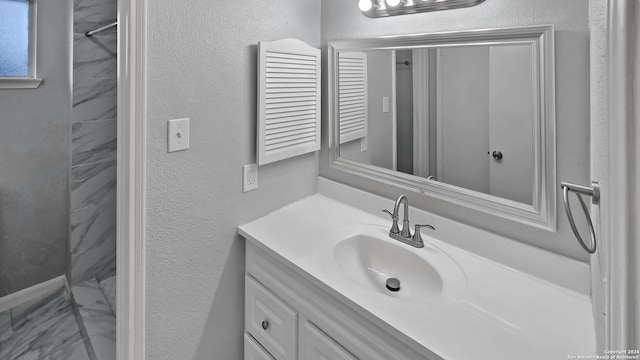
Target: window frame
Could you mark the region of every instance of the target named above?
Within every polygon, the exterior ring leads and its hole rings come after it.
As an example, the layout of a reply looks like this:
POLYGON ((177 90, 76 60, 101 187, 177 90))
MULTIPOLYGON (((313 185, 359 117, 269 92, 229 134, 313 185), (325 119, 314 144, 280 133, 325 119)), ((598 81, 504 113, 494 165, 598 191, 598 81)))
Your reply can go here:
POLYGON ((43 79, 37 77, 37 68, 36 64, 37 56, 37 0, 27 0, 29 4, 29 29, 28 68, 28 72, 27 76, 0 76, 0 89, 34 89, 39 87, 43 79))

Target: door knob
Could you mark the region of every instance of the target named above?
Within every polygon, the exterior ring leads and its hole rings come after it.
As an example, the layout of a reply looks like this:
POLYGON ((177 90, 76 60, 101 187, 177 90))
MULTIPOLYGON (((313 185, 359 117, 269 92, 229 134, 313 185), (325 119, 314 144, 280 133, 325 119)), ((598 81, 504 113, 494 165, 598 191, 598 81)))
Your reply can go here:
POLYGON ((503 156, 502 152, 498 151, 493 151, 492 155, 495 160, 500 160, 504 157, 503 156))

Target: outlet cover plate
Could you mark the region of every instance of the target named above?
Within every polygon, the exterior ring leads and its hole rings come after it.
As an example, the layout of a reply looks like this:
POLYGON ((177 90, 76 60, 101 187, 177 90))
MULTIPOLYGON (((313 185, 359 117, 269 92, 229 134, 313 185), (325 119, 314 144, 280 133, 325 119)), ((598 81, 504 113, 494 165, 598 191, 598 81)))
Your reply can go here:
POLYGON ((176 119, 168 121, 168 152, 173 152, 178 151, 185 150, 189 149, 190 143, 189 129, 190 121, 189 117, 182 119, 176 119))
POLYGON ((257 189, 258 185, 258 165, 254 163, 255 164, 248 164, 243 166, 243 192, 246 192, 257 189))

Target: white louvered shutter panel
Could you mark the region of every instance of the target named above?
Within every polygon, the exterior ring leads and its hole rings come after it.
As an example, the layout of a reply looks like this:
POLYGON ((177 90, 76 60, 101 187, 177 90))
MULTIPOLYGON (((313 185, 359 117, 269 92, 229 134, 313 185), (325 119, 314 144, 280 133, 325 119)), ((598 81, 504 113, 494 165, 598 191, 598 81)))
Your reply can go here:
POLYGON ((295 39, 283 39, 275 42, 259 42, 258 83, 258 119, 257 152, 258 165, 262 165, 299 155, 319 150, 321 145, 320 125, 321 117, 321 51, 295 39))
POLYGON ((367 136, 368 126, 368 108, 367 57, 366 53, 360 52, 347 52, 345 53, 339 53, 338 59, 339 63, 338 73, 339 93, 339 121, 340 143, 344 143, 350 141, 362 138, 367 136))

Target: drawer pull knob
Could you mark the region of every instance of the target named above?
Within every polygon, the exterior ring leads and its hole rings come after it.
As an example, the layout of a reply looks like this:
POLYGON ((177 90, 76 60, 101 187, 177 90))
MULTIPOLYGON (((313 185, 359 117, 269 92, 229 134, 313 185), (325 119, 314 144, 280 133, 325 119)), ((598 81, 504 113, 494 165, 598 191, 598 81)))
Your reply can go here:
POLYGON ((263 329, 263 330, 267 330, 269 327, 269 322, 267 320, 263 320, 261 324, 261 325, 263 329))

